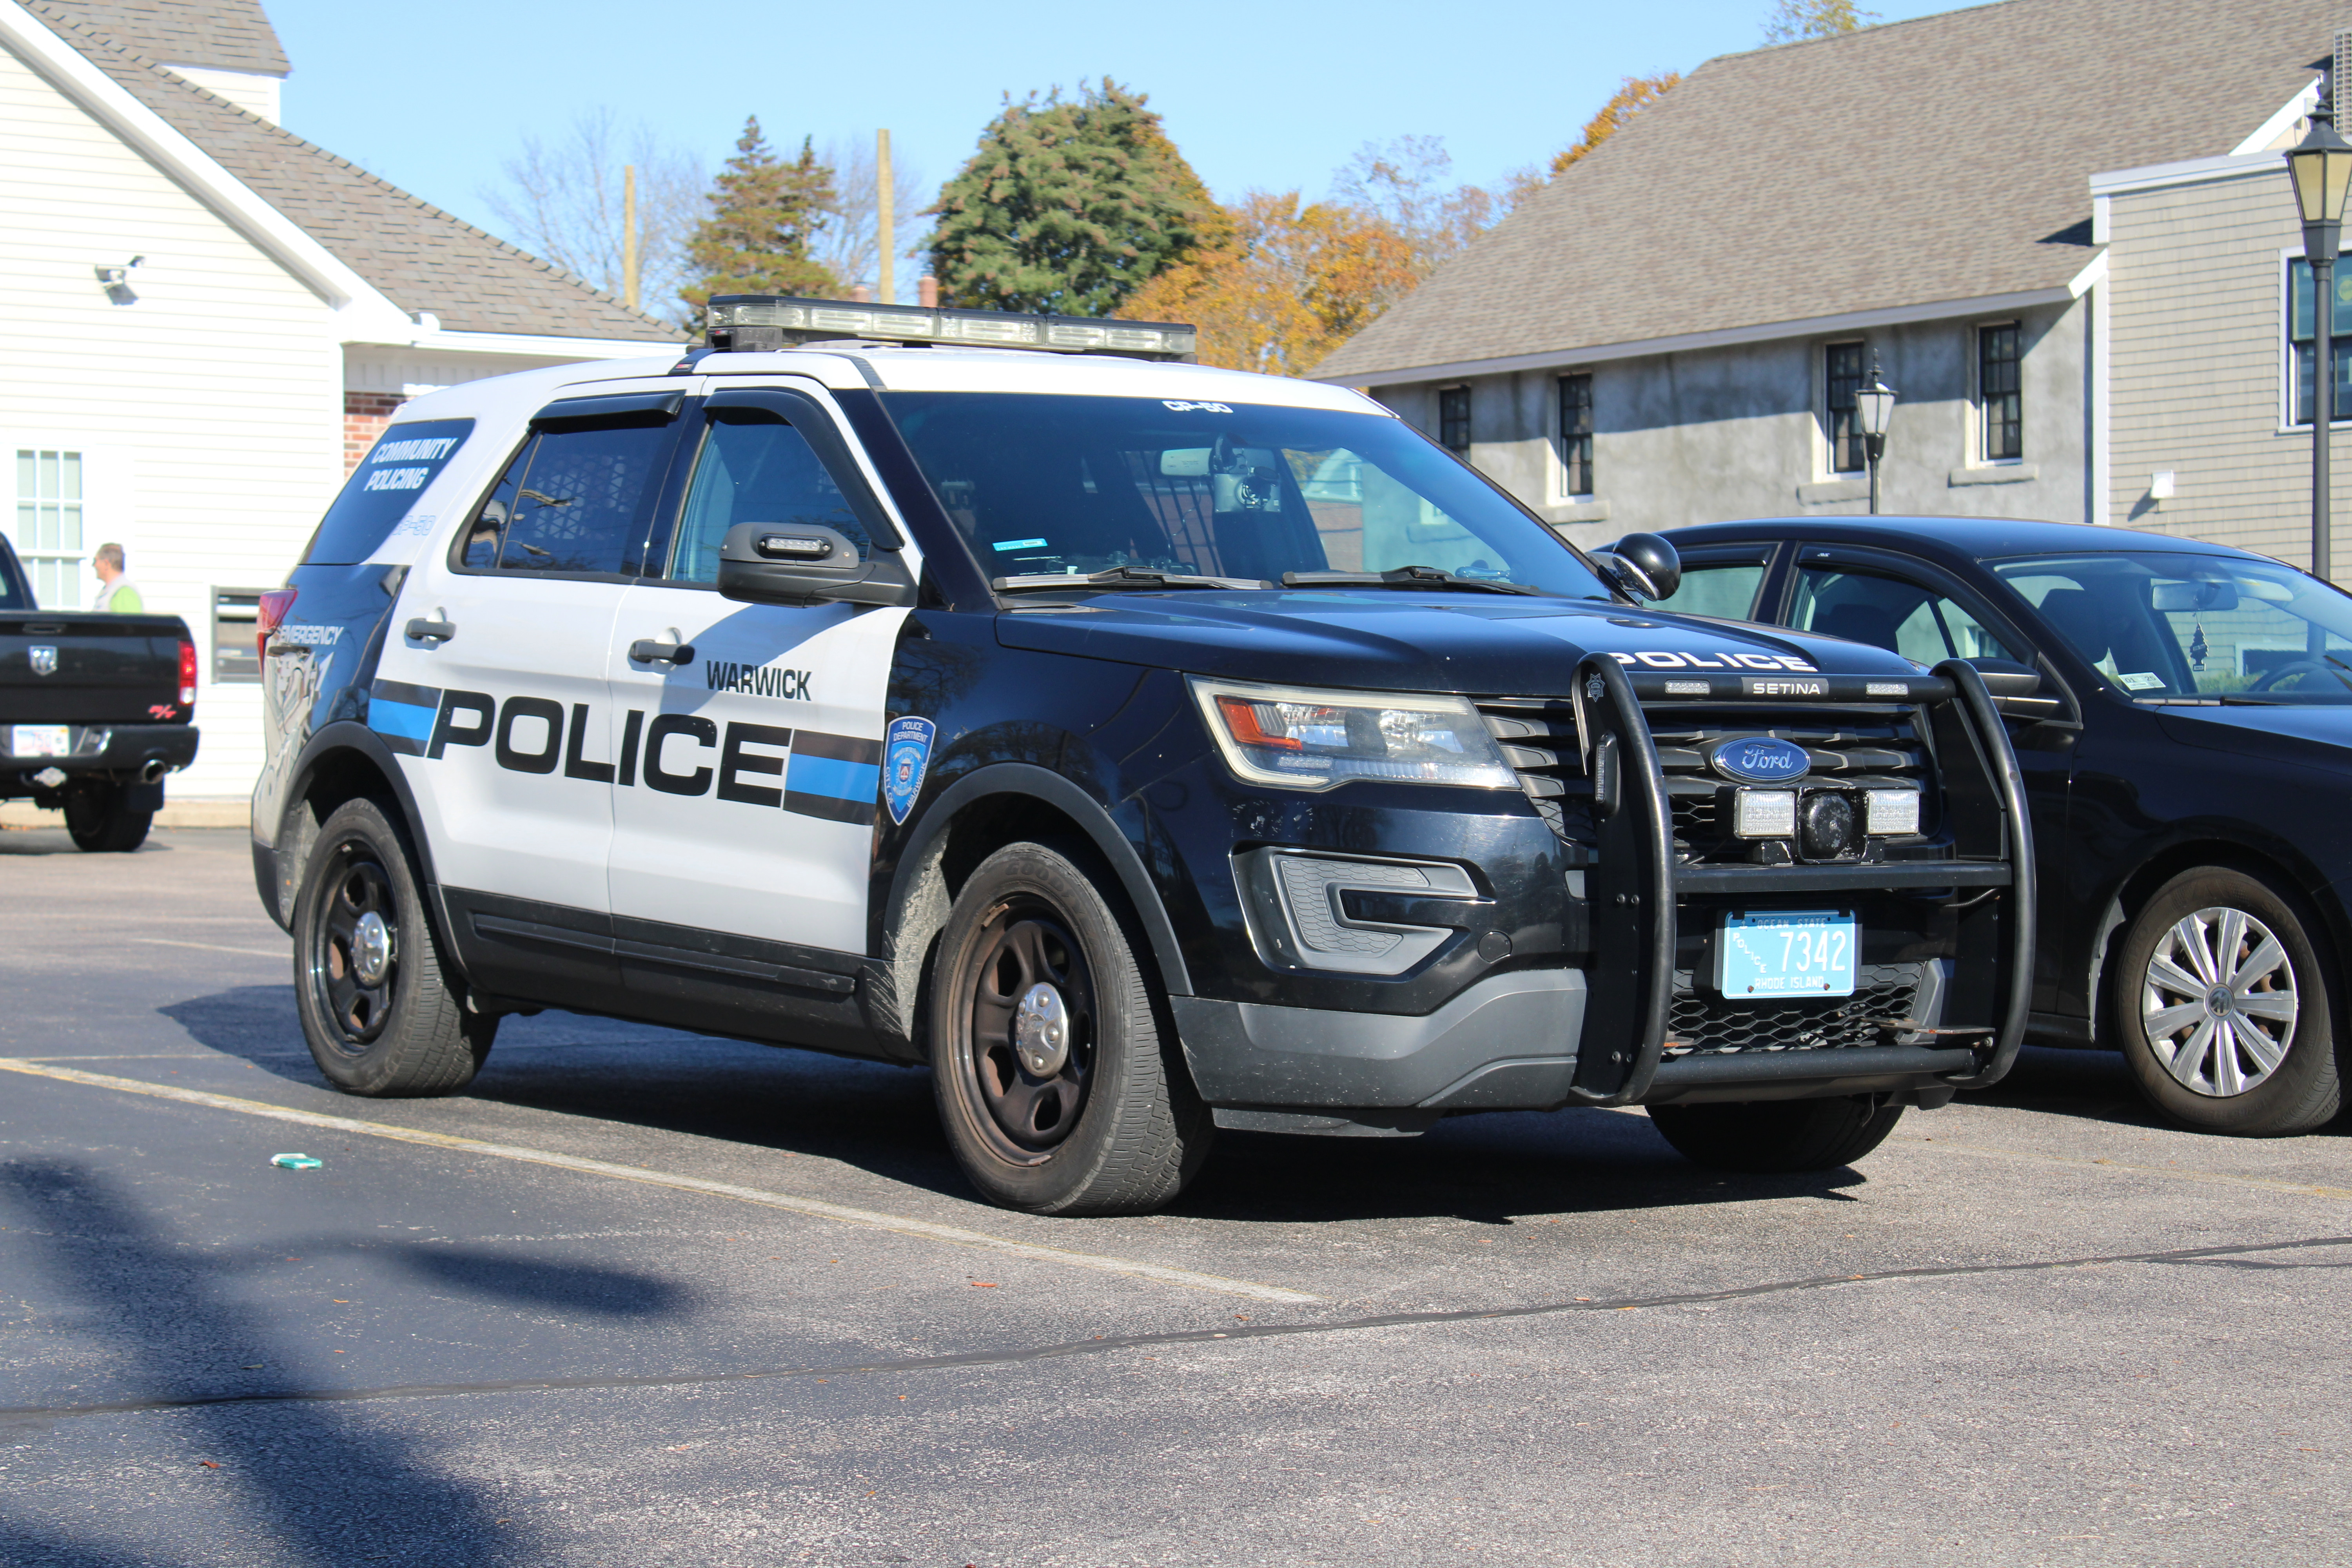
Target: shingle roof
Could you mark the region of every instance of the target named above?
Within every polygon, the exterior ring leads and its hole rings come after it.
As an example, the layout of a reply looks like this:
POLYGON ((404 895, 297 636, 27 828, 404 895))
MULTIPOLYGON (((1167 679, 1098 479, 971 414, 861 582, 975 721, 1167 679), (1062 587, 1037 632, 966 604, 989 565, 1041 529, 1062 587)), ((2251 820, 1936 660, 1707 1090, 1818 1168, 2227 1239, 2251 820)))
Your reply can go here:
MULTIPOLYGON (((42 0, 19 0, 58 35, 406 312, 431 312, 451 331, 677 342, 682 335, 562 271, 457 219, 340 158, 194 85, 79 20, 91 7, 42 0)), ((136 9, 136 0, 124 0, 118 9, 136 9)))
POLYGON ((1410 369, 2062 287, 2091 262, 2089 174, 2228 153, 2307 84, 2343 14, 2338 0, 2004 0, 1997 4, 1711 60, 1315 369, 1315 376, 1369 384, 1410 369))
POLYGON ((62 14, 125 49, 163 63, 286 76, 290 66, 258 0, 66 0, 47 8, 54 14, 62 14))

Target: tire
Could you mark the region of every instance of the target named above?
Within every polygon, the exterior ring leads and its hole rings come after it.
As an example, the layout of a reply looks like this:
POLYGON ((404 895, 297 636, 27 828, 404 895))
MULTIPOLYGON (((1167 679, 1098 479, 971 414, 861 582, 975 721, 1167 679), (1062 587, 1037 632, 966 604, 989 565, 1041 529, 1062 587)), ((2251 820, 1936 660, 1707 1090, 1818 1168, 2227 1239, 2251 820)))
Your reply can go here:
POLYGON ((2158 889, 2128 928, 2113 974, 2110 1014, 2122 1051, 2145 1098, 2167 1117, 2193 1131, 2241 1136, 2284 1136, 2312 1131, 2336 1117, 2343 1100, 2334 1028, 2336 1011, 2333 958, 2317 948, 2301 902, 2264 879, 2230 868, 2206 867, 2182 873, 2158 889))
POLYGON ((1087 870, 1091 856, 1018 842, 992 853, 971 874, 950 912, 937 948, 932 992, 933 1085, 942 1125, 961 1170, 984 1198, 1003 1207, 1055 1215, 1132 1214, 1154 1210, 1175 1199, 1205 1159, 1214 1131, 1139 960, 1139 936, 1087 870))
POLYGON ((293 922, 295 992, 306 1040, 321 1073, 342 1092, 364 1097, 420 1097, 455 1093, 472 1080, 494 1039, 498 1017, 469 1013, 445 966, 424 907, 407 834, 394 814, 375 801, 360 798, 338 807, 318 831, 297 894, 293 922))
POLYGON ((64 801, 65 823, 75 846, 86 852, 128 852, 137 849, 148 836, 154 812, 130 809, 125 804, 126 793, 118 784, 94 783, 77 786, 67 793, 64 801))
POLYGON ((1888 1136, 1903 1114, 1903 1105, 1891 1097, 1860 1096, 1829 1099, 1651 1106, 1647 1112, 1661 1135, 1689 1160, 1712 1168, 1754 1173, 1780 1173, 1833 1169, 1852 1163, 1875 1149, 1888 1136))

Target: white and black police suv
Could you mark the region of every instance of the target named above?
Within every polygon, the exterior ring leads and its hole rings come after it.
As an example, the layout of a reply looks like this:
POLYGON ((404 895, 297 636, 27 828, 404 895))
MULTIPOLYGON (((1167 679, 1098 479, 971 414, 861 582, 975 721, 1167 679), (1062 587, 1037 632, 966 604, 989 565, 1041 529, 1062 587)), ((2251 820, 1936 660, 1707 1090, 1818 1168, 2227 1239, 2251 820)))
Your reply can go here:
POLYGON ((551 1006, 930 1068, 946 1132, 971 1183, 992 1202, 1046 1214, 1104 1214, 1166 1205, 1201 1166, 1216 1129, 1397 1136, 1469 1112, 1636 1103, 1693 1159, 1750 1171, 1832 1167, 1868 1152, 1902 1113, 2001 1077, 2026 1020, 2034 902, 2020 783, 1979 672, 1834 639, 1646 609, 1679 574, 1671 547, 1645 534, 1587 556, 1441 447, 1351 391, 1197 366, 1180 326, 734 296, 713 301, 709 345, 677 360, 557 367, 464 384, 410 402, 349 480, 287 584, 264 604, 270 748, 252 815, 260 896, 293 937, 299 1016, 326 1078, 357 1095, 447 1094, 472 1079, 504 1014, 551 1006))

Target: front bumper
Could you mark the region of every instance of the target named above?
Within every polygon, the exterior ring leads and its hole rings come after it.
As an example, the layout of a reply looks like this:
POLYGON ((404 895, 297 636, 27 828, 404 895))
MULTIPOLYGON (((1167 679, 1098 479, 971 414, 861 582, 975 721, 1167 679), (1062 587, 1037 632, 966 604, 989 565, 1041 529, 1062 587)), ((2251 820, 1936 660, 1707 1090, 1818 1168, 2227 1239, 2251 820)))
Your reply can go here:
POLYGON ((0 796, 46 796, 76 778, 94 776, 133 782, 152 768, 165 773, 186 767, 197 755, 201 732, 192 724, 152 723, 68 724, 68 747, 66 754, 51 756, 16 755, 5 749, 13 737, 13 725, 0 724, 0 796), (67 777, 55 785, 39 782, 38 775, 53 768, 67 777))

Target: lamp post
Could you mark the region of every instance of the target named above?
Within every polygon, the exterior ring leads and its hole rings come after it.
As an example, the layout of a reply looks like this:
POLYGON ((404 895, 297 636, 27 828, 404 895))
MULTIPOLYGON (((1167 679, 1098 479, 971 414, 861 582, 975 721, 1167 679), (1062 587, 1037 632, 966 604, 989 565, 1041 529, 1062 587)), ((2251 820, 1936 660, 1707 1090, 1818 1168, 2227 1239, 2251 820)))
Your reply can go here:
POLYGON ((1857 417, 1862 430, 1869 472, 1869 512, 1875 516, 1880 510, 1879 465, 1885 450, 1886 433, 1898 394, 1883 384, 1877 355, 1874 351, 1869 384, 1856 394, 1857 417))
POLYGON ((2352 186, 2352 146, 2338 135, 2333 124, 2332 85, 2325 79, 2305 138, 2286 153, 2303 227, 2305 255, 2313 276, 2315 357, 2312 535, 2312 573, 2325 581, 2332 576, 2332 542, 2330 533, 2330 433, 2335 414, 2333 346, 2333 268, 2337 257, 2348 184, 2352 186))

